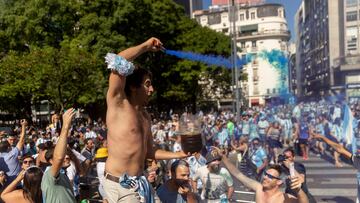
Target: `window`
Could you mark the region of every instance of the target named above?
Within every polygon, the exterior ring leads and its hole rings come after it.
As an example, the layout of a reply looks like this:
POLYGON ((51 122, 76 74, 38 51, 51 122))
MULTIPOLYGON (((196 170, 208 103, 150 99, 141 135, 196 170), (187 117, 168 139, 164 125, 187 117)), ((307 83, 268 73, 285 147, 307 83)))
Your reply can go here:
POLYGON ((347 7, 351 7, 356 6, 357 0, 346 0, 346 5, 347 7))
POLYGON ((240 21, 244 21, 244 14, 240 14, 240 21))
POLYGON ((210 25, 217 24, 221 23, 221 15, 218 13, 214 14, 208 15, 208 24, 210 25))
POLYGON ((251 12, 251 19, 255 19, 255 12, 251 12))
POLYGON ((350 11, 352 12, 347 12, 346 15, 346 21, 356 21, 357 19, 357 11, 350 11))
POLYGON ((241 42, 241 48, 245 48, 245 42, 241 42))
POLYGON ((228 33, 229 32, 229 28, 224 28, 223 30, 222 28, 222 33, 228 33))
POLYGON ((256 41, 252 41, 252 47, 256 47, 256 41))
POLYGON ((273 88, 273 94, 277 93, 276 92, 276 88, 273 88))
POLYGON ((358 36, 357 31, 357 27, 355 26, 351 27, 347 27, 346 30, 346 34, 347 50, 350 51, 355 51, 357 50, 358 36))
POLYGON ((270 94, 270 89, 268 88, 266 92, 268 93, 266 94, 270 94))
POLYGON ((253 91, 254 95, 258 95, 259 93, 259 89, 258 85, 254 85, 254 93, 253 91))

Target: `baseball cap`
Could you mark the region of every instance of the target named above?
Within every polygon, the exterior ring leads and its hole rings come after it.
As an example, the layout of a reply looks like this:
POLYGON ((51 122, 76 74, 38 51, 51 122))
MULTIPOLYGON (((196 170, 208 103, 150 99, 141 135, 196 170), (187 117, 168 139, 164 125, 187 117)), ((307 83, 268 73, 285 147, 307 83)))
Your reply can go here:
POLYGON ((210 151, 206 156, 206 164, 208 164, 214 161, 219 160, 219 161, 221 160, 221 156, 216 152, 218 151, 210 151))

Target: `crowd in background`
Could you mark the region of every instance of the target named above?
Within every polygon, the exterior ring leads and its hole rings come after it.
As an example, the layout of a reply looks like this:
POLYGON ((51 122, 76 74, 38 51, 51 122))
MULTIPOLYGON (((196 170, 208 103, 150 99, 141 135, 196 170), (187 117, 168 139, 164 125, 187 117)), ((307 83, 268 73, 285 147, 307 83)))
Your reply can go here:
MULTIPOLYGON (((220 165, 220 158, 210 152, 213 146, 223 150, 226 155, 237 168, 249 177, 261 182, 266 169, 271 165, 285 166, 299 154, 306 161, 311 151, 317 156, 332 156, 336 167, 341 167, 342 163, 338 153, 330 148, 320 140, 313 137, 312 133, 319 133, 338 143, 345 145, 343 137, 344 105, 340 102, 329 102, 324 100, 317 102, 301 103, 297 105, 284 105, 247 108, 241 115, 240 120, 236 121, 234 113, 230 111, 212 112, 206 113, 198 112, 197 116, 201 121, 203 147, 202 151, 182 160, 159 161, 147 159, 144 173, 154 189, 157 201, 166 202, 172 202, 170 197, 189 193, 186 189, 191 189, 194 199, 221 200, 231 201, 234 189, 233 179, 228 170, 220 165), (182 167, 189 169, 189 177, 183 178, 176 178, 177 182, 172 181, 177 169, 182 167), (177 185, 183 186, 172 194, 172 188, 177 185)), ((55 147, 61 139, 61 132, 64 124, 60 115, 54 114, 49 125, 43 129, 29 123, 25 120, 20 120, 13 126, 11 132, 0 131, 0 173, 1 199, 6 202, 14 202, 15 192, 24 196, 25 202, 44 202, 44 196, 50 196, 49 191, 43 185, 46 180, 46 172, 52 164, 56 151, 55 147)), ((97 184, 97 199, 106 199, 102 184, 107 154, 107 129, 105 123, 100 120, 96 121, 72 121, 66 137, 66 150, 63 164, 59 173, 65 175, 71 183, 65 186, 69 188, 77 202, 95 195, 89 194, 86 184, 97 184)), ((177 132, 183 114, 163 113, 161 117, 152 119, 151 130, 155 145, 160 148, 175 152, 182 150, 181 137, 177 132)), ((359 137, 359 128, 358 121, 360 114, 360 103, 349 104, 353 117, 353 125, 355 137, 359 137)), ((309 192, 304 181, 302 188, 311 201, 315 201, 309 192)), ((304 165, 296 165, 297 172, 301 174, 305 173, 304 165)), ((290 194, 289 182, 285 182, 285 186, 290 194)))

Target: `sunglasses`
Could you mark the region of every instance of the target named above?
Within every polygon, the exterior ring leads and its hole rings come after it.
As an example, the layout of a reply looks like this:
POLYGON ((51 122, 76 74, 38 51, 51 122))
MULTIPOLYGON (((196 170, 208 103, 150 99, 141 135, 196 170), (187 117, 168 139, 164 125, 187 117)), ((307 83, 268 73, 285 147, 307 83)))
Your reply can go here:
POLYGON ((277 177, 274 176, 266 172, 264 172, 264 175, 271 179, 281 180, 281 178, 277 177))
POLYGON ((24 159, 23 164, 31 164, 35 162, 31 160, 28 160, 30 161, 25 160, 24 159))

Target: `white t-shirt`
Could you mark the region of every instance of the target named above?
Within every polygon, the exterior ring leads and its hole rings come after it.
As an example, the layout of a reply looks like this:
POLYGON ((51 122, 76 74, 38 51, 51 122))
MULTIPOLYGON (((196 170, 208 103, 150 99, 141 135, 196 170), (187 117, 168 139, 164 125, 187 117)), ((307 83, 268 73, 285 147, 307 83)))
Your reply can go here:
POLYGON ((96 133, 94 131, 90 131, 85 133, 85 138, 88 139, 88 138, 93 139, 97 137, 96 133))
POLYGON ((156 140, 160 143, 158 144, 165 144, 166 134, 164 130, 158 130, 156 134, 156 138, 155 136, 156 140))
POLYGON ((177 152, 182 151, 182 148, 180 143, 175 142, 173 146, 173 152, 177 152))
POLYGON ((203 187, 203 189, 201 193, 201 199, 221 199, 219 198, 225 195, 229 187, 233 186, 233 180, 229 172, 226 168, 221 168, 219 173, 218 174, 212 173, 210 173, 208 167, 207 169, 207 165, 204 166, 200 167, 196 172, 193 178, 193 181, 197 181, 199 179, 201 180, 203 187))
POLYGON ((259 134, 263 134, 267 133, 265 132, 266 128, 270 127, 269 126, 269 125, 268 121, 264 120, 260 120, 258 123, 258 126, 259 134))

